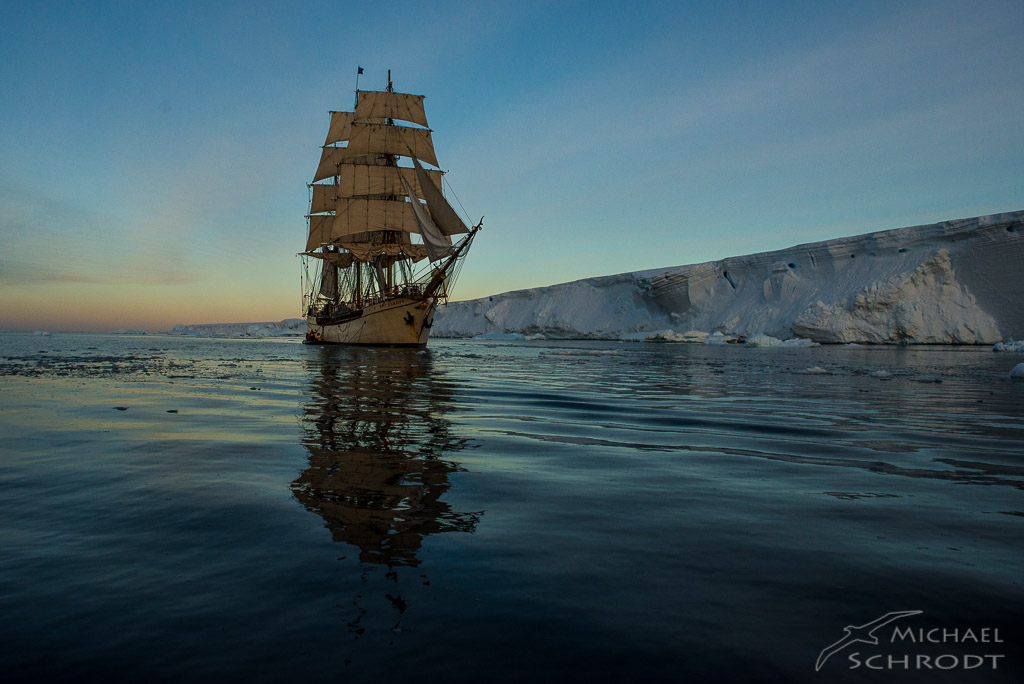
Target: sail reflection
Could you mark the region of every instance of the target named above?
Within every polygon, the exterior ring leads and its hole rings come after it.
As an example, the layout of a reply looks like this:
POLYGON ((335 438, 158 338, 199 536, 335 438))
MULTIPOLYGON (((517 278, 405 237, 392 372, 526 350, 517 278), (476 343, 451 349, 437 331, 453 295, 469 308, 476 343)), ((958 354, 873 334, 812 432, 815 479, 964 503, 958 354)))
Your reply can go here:
POLYGON ((441 498, 451 486, 449 475, 463 469, 448 457, 472 444, 454 435, 446 415, 451 408, 454 393, 451 384, 437 374, 428 351, 403 349, 344 347, 320 347, 308 362, 312 389, 301 420, 304 430, 303 443, 309 451, 309 467, 290 485, 294 494, 307 509, 322 516, 335 541, 347 543, 359 548, 361 562, 391 566, 416 566, 421 561, 416 557, 425 537, 442 531, 474 531, 482 512, 456 512, 441 498))

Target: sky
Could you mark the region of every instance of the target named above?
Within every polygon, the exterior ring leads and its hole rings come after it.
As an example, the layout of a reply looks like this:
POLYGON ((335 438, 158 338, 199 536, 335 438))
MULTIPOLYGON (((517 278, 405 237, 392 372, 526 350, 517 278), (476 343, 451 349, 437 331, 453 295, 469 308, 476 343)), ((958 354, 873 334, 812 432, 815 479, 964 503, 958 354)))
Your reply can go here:
POLYGON ((270 321, 301 316, 300 251, 304 248, 308 191, 332 110, 351 108, 359 65, 361 89, 383 89, 390 68, 396 90, 423 94, 440 164, 469 222, 485 217, 452 298, 467 299, 588 277, 694 263, 860 233, 1024 209, 1024 2, 1009 1, 806 2, 414 1, 384 2, 4 2, 0 41, 0 330, 166 330, 176 324, 270 321))

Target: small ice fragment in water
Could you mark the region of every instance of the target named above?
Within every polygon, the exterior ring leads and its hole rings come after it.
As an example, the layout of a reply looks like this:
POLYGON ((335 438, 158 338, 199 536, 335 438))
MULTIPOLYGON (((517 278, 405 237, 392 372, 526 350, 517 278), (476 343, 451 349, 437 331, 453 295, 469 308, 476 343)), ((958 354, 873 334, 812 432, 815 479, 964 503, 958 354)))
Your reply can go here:
POLYGON ((1015 366, 1011 369, 1009 373, 1009 377, 1013 379, 1020 379, 1024 380, 1024 363, 1020 363, 1015 366))
POLYGON ((869 375, 872 377, 883 379, 889 379, 893 376, 889 371, 882 369, 870 372, 869 375))
POLYGON ((825 369, 819 366, 808 368, 801 372, 807 374, 828 374, 829 372, 825 369))

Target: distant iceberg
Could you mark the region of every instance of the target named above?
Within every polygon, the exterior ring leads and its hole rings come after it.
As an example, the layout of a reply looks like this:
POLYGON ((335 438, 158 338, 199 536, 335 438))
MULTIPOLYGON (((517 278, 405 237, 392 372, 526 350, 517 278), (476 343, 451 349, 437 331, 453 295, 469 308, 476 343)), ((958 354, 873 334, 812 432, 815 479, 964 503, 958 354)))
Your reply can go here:
POLYGON ((274 322, 234 323, 226 324, 179 324, 168 330, 166 334, 202 337, 250 337, 254 338, 292 336, 304 335, 306 330, 306 319, 295 318, 274 322))
POLYGON ((749 339, 762 334, 781 340, 800 338, 819 343, 995 344, 1007 338, 1024 338, 1024 237, 1024 211, 1014 212, 864 234, 698 264, 605 276, 453 303, 438 310, 431 333, 433 337, 473 337, 493 333, 557 339, 599 339, 697 341, 691 331, 702 331, 749 339))

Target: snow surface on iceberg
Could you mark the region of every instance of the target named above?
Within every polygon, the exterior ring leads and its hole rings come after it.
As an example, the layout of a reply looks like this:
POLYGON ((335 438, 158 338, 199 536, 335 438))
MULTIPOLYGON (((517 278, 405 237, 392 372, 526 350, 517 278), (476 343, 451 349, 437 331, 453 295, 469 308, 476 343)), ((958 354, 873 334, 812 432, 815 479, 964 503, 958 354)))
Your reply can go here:
POLYGON ((747 337, 762 334, 782 339, 803 338, 825 343, 924 343, 989 344, 1024 335, 1024 211, 1014 212, 864 234, 698 264, 594 278, 453 303, 438 310, 432 330, 433 337, 471 337, 487 333, 516 333, 554 338, 642 339, 658 331, 707 331, 747 337))

